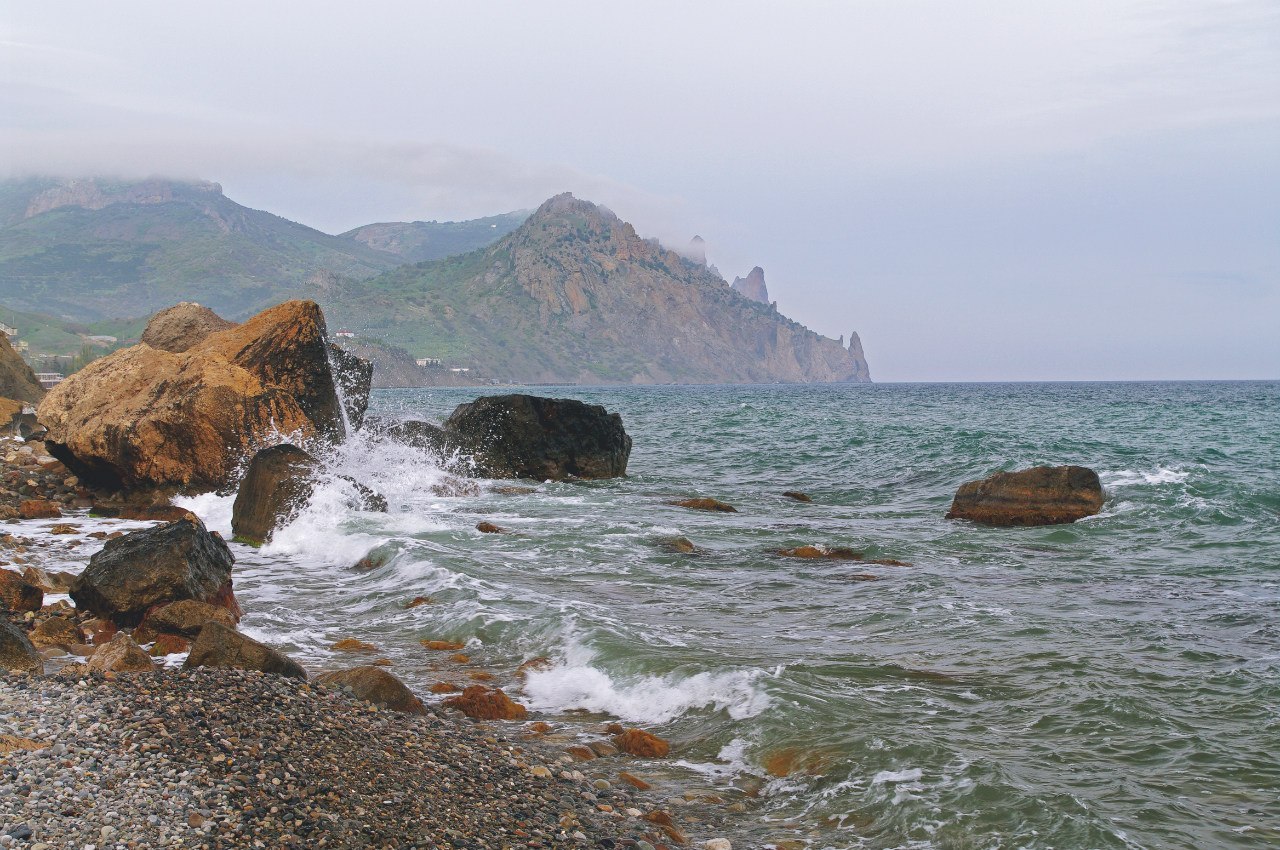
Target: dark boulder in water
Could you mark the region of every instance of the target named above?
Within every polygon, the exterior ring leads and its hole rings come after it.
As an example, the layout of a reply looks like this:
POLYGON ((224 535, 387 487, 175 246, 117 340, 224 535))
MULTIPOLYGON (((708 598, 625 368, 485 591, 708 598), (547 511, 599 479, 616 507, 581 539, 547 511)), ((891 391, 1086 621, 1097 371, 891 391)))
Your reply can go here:
POLYGON ((1033 526, 1068 523, 1097 513, 1101 510, 1105 497, 1097 472, 1078 466, 1041 466, 1015 472, 999 472, 985 479, 965 483, 957 491, 947 519, 964 519, 991 526, 1033 526))
POLYGON ((275 675, 306 680, 308 675, 301 666, 282 653, 266 645, 247 637, 217 622, 209 622, 202 629, 192 646, 184 667, 211 667, 253 670, 275 675))
POLYGON ((191 599, 225 607, 238 617, 241 613, 232 591, 231 575, 234 557, 221 537, 208 531, 199 519, 189 514, 186 518, 169 524, 130 533, 109 541, 90 560, 89 564, 73 585, 70 594, 77 607, 125 626, 137 625, 150 608, 172 602, 191 599))
POLYGON ((259 546, 269 540, 275 528, 291 519, 310 497, 313 489, 312 477, 317 467, 316 459, 299 447, 285 443, 256 451, 240 484, 233 506, 232 521, 233 536, 236 541, 259 546))
MULTIPOLYGON (((311 497, 315 486, 314 477, 319 465, 315 458, 299 447, 286 443, 259 450, 254 456, 240 485, 233 505, 232 530, 235 541, 257 546, 268 541, 276 528, 288 523, 311 497)), ((346 476, 340 476, 356 489, 356 507, 362 510, 386 512, 387 506, 385 498, 366 486, 346 476)))
POLYGON ((445 422, 442 429, 447 443, 470 455, 479 474, 488 477, 507 477, 559 480, 571 478, 600 479, 624 476, 633 440, 626 434, 620 414, 607 412, 604 407, 569 399, 553 399, 520 394, 481 397, 458 407, 445 422))

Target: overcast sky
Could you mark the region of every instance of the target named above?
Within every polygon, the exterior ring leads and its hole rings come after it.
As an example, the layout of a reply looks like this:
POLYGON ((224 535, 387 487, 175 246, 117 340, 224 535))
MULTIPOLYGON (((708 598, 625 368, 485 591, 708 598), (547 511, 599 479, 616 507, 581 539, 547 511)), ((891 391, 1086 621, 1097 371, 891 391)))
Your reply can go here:
POLYGON ((369 221, 466 218, 531 207, 564 190, 607 205, 646 234, 680 246, 696 233, 707 239, 709 259, 730 279, 760 264, 781 311, 832 337, 859 330, 877 381, 1280 377, 1280 4, 1273 0, 1004 2, 512 2, 0 2, 3 85, 0 108, 4 172, 181 176, 218 180, 231 198, 335 233, 369 221))

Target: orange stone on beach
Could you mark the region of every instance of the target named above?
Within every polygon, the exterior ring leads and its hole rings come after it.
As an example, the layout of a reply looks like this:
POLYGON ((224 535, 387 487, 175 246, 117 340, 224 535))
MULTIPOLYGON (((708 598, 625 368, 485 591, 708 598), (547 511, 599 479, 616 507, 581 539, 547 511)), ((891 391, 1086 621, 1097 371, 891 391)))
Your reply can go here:
POLYGON ((430 686, 429 691, 436 694, 447 693, 455 693, 461 690, 460 686, 447 682, 438 682, 430 686))

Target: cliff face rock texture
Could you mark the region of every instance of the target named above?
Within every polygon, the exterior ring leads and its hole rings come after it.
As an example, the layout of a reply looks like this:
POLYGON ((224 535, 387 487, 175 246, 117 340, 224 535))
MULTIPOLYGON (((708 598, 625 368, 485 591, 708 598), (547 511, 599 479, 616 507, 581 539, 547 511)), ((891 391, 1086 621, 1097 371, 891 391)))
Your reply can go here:
POLYGON ((749 273, 746 278, 735 277, 731 287, 744 296, 758 303, 769 304, 769 297, 762 267, 756 266, 749 273))
POLYGON ((386 340, 427 356, 442 356, 498 379, 522 382, 634 383, 811 382, 867 380, 866 362, 834 340, 816 334, 765 305, 741 298, 716 272, 638 236, 632 226, 604 209, 566 194, 548 200, 517 230, 487 249, 461 257, 397 269, 371 281, 330 308, 338 321, 364 321, 386 340))
POLYGON ((10 343, 7 334, 0 333, 0 398, 9 399, 19 402, 34 404, 44 396, 44 391, 35 376, 34 372, 14 349, 10 343))
POLYGON ((183 352, 166 351, 143 343, 99 359, 55 387, 38 407, 38 419, 48 429, 47 448, 85 481, 100 488, 129 490, 162 489, 202 491, 227 485, 238 464, 277 434, 296 434, 301 439, 342 437, 345 428, 329 360, 324 318, 315 302, 295 301, 272 307, 244 323, 209 334, 183 352))

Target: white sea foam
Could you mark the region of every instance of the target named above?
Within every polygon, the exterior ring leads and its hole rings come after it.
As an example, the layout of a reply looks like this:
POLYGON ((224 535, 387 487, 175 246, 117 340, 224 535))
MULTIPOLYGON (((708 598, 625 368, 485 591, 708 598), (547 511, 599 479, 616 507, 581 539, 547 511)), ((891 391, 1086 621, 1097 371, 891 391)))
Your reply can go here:
POLYGON ((918 768, 912 768, 899 771, 881 771, 875 774, 872 779, 872 785, 911 782, 919 781, 923 775, 922 769, 918 768))
POLYGON ((564 660, 548 669, 530 671, 523 689, 531 707, 537 710, 558 711, 581 709, 609 714, 628 721, 663 724, 694 710, 725 710, 735 721, 755 717, 768 707, 770 700, 758 681, 765 674, 758 670, 734 670, 714 673, 702 672, 689 675, 674 673, 663 676, 646 675, 617 678, 592 665, 593 653, 579 645, 571 645, 564 660))
POLYGON ((193 496, 179 496, 172 499, 173 505, 187 509, 198 516, 209 530, 216 531, 229 538, 231 534, 231 523, 234 495, 221 496, 214 491, 193 496))
POLYGON ((1191 471, 1160 466, 1151 471, 1135 470, 1125 470, 1105 471, 1100 473, 1099 477, 1105 487, 1123 487, 1141 485, 1157 485, 1184 482, 1189 476, 1191 471))

